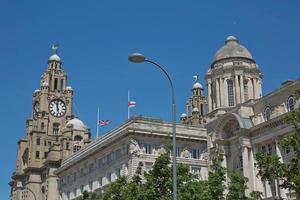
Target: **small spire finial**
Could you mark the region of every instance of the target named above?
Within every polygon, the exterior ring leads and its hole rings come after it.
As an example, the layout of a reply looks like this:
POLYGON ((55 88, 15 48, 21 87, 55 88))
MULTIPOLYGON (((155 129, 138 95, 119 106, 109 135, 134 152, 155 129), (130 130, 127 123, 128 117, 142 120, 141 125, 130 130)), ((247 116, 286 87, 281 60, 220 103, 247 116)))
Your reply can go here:
POLYGON ((199 74, 197 72, 197 74, 193 76, 195 83, 199 81, 199 74))
POLYGON ((56 54, 57 54, 59 46, 59 44, 53 44, 52 47, 53 53, 56 54))

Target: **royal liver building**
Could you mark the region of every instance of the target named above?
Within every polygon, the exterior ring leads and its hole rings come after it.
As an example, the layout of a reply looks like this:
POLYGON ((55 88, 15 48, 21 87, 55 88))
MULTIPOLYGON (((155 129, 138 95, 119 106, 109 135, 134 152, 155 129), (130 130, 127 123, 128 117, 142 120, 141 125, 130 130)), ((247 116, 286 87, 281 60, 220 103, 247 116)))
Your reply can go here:
POLYGON ((46 70, 42 75, 40 81, 40 87, 34 91, 32 99, 32 116, 26 122, 26 135, 18 141, 18 146, 16 168, 10 183, 11 187, 11 200, 34 199, 34 195, 37 200, 55 200, 59 199, 58 182, 58 177, 53 173, 60 165, 61 161, 76 152, 82 147, 90 142, 90 131, 79 119, 74 118, 72 110, 73 96, 73 89, 67 85, 67 75, 62 68, 62 63, 60 58, 57 54, 57 46, 53 46, 54 54, 49 58, 46 70))
MULTIPOLYGON (((67 77, 61 66, 61 60, 56 53, 58 49, 54 48, 55 52, 49 59, 47 69, 41 78, 40 88, 34 92, 32 106, 32 117, 27 120, 26 137, 18 141, 18 152, 16 170, 13 174, 11 185, 11 199, 18 200, 33 199, 33 194, 40 200, 70 200, 79 198, 84 191, 93 192, 102 192, 109 184, 120 176, 126 176, 130 179, 134 174, 139 162, 143 163, 143 170, 150 170, 157 157, 166 151, 170 145, 172 136, 172 124, 159 119, 144 117, 133 117, 126 121, 118 127, 91 142, 89 129, 78 119, 72 115, 72 100, 73 92, 72 88, 67 86, 67 77)), ((192 93, 186 104, 186 112, 182 114, 176 129, 177 147, 176 154, 178 162, 189 165, 192 173, 197 174, 200 179, 207 179, 210 158, 218 150, 223 150, 225 157, 223 164, 227 169, 228 176, 232 171, 238 171, 249 179, 247 194, 254 190, 261 191, 265 199, 275 196, 280 196, 286 199, 293 198, 291 192, 279 188, 280 181, 276 179, 272 187, 266 182, 262 182, 257 176, 257 170, 255 166, 255 154, 261 151, 279 155, 282 162, 288 162, 293 156, 293 149, 282 149, 278 144, 281 139, 288 135, 293 133, 293 128, 284 122, 284 117, 299 106, 299 100, 294 96, 295 90, 300 88, 300 80, 294 80, 284 81, 281 87, 263 97, 262 90, 262 72, 249 51, 233 36, 229 36, 223 45, 216 53, 205 77, 207 84, 207 96, 205 96, 204 88, 199 82, 199 77, 195 75, 195 81, 192 87, 192 93)))

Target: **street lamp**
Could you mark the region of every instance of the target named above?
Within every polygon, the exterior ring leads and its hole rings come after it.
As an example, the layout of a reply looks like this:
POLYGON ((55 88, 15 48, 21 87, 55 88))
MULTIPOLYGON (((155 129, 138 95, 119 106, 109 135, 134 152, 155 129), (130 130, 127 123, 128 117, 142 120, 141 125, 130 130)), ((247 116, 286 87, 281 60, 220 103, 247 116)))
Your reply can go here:
POLYGON ((34 198, 34 200, 38 200, 37 199, 33 191, 29 188, 25 186, 23 186, 22 182, 18 182, 17 185, 17 187, 15 188, 23 190, 25 189, 31 192, 34 198))
POLYGON ((173 84, 171 79, 169 75, 165 69, 162 66, 155 62, 146 58, 145 56, 139 53, 132 53, 128 58, 129 61, 136 63, 148 62, 153 64, 156 66, 164 73, 168 80, 170 85, 172 98, 172 123, 173 131, 172 129, 173 137, 173 200, 177 200, 177 180, 176 162, 176 109, 175 96, 173 84))

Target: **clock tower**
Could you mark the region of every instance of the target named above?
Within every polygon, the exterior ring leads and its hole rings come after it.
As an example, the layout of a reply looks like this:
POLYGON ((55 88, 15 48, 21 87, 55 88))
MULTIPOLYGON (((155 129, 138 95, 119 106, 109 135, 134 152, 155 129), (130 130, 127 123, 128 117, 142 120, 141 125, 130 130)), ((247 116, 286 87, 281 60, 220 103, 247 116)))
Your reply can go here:
POLYGON ((75 118, 72 111, 73 95, 73 89, 67 85, 67 75, 63 69, 61 59, 58 55, 58 45, 54 45, 52 48, 54 52, 48 61, 47 69, 40 78, 40 88, 35 90, 33 94, 32 105, 32 116, 26 122, 26 138, 18 140, 18 147, 16 169, 12 176, 11 187, 11 199, 16 200, 28 200, 34 199, 33 195, 40 200, 55 200, 59 199, 58 188, 58 178, 53 172, 59 167, 62 160, 77 151, 83 146, 87 144, 91 141, 91 136, 90 131, 79 118, 75 118))

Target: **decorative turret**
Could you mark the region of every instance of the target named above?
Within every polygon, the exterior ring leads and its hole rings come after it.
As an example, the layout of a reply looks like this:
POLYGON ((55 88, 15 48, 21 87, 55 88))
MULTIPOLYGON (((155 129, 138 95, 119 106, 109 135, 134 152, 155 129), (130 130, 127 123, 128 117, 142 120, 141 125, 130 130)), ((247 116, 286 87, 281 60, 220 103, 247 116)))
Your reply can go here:
POLYGON ((194 76, 193 77, 195 81, 192 90, 192 95, 189 99, 186 104, 186 113, 184 113, 181 115, 181 119, 182 123, 186 124, 198 126, 197 125, 203 124, 204 121, 203 120, 205 104, 206 100, 205 102, 204 90, 202 84, 199 83, 199 76, 198 74, 194 76))

